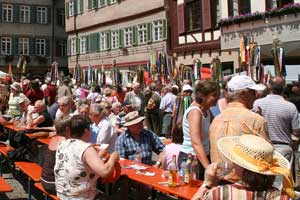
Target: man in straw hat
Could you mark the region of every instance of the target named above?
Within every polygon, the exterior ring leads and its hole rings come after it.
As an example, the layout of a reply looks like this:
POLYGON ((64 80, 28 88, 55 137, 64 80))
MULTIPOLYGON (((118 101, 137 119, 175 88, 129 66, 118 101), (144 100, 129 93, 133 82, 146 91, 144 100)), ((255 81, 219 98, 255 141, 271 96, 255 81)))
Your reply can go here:
POLYGON ((274 147, 269 142, 262 138, 251 134, 247 134, 239 136, 223 137, 217 141, 217 145, 220 152, 229 160, 241 181, 233 184, 228 184, 217 187, 217 180, 221 177, 224 170, 222 163, 212 163, 206 168, 205 175, 205 180, 193 198, 193 200, 204 199, 208 199, 212 200, 219 199, 227 200, 236 199, 282 199, 295 198, 294 186, 289 163, 281 154, 274 150, 274 147), (277 175, 283 176, 283 190, 282 192, 272 187, 272 185, 277 175))
POLYGON ((138 149, 140 149, 142 155, 141 162, 149 165, 153 164, 152 159, 152 151, 159 155, 159 159, 160 158, 165 146, 161 141, 156 134, 148 130, 143 128, 143 121, 145 117, 140 116, 137 111, 129 112, 125 117, 125 122, 124 126, 128 128, 123 135, 122 133, 117 139, 115 149, 120 155, 120 157, 125 158, 131 160, 135 160, 135 155, 138 149))
POLYGON ((259 91, 265 88, 260 85, 255 84, 253 80, 250 77, 242 75, 236 75, 227 83, 228 95, 231 101, 223 112, 215 118, 211 124, 209 129, 210 141, 210 154, 212 162, 221 162, 225 160, 221 153, 217 150, 217 143, 216 143, 218 139, 227 136, 232 136, 246 134, 253 134, 261 136, 269 141, 269 137, 266 120, 258 114, 251 111, 255 97, 255 91, 259 91))

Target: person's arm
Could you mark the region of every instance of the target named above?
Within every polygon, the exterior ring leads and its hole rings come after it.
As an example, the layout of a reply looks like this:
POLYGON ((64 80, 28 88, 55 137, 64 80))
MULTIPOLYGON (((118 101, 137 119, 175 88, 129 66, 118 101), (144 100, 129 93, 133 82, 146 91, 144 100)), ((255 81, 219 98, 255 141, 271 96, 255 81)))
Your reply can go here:
POLYGON ((13 121, 9 121, 5 120, 1 114, 0 115, 0 124, 4 126, 7 125, 13 124, 13 121))
POLYGON ((162 162, 164 158, 165 154, 164 149, 165 149, 165 145, 162 142, 157 135, 152 132, 150 132, 152 137, 152 146, 153 150, 157 155, 158 153, 158 158, 157 162, 160 162, 158 163, 160 164, 156 163, 157 164, 155 165, 160 165, 162 162))
POLYGON ((196 110, 191 110, 193 111, 190 111, 187 118, 189 123, 190 131, 190 135, 192 146, 199 160, 205 169, 209 164, 210 164, 205 151, 204 147, 202 143, 202 129, 201 125, 202 121, 202 116, 200 111, 196 110))
POLYGON ((297 137, 300 137, 300 129, 299 114, 297 109, 296 106, 293 105, 293 108, 291 113, 292 123, 291 121, 292 130, 292 134, 297 137))
POLYGON ((37 118, 33 120, 32 118, 32 114, 34 113, 28 113, 28 123, 29 127, 34 127, 40 124, 45 121, 45 117, 42 115, 38 116, 37 118))
POLYGON ((83 161, 99 176, 103 178, 109 177, 113 172, 116 162, 118 162, 119 158, 119 157, 118 153, 114 152, 111 154, 107 162, 105 164, 104 162, 99 156, 94 148, 94 147, 91 146, 87 148, 83 154, 83 161))

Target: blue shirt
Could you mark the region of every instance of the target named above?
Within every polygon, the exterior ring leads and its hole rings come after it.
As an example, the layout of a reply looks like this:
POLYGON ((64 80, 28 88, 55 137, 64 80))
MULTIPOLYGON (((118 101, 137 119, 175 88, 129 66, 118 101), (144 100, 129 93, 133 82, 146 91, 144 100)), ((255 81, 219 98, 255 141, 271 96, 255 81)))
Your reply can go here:
POLYGON ((165 146, 158 137, 157 135, 149 130, 143 129, 141 133, 140 132, 140 137, 139 141, 132 137, 128 130, 127 130, 117 138, 115 149, 120 155, 120 157, 131 160, 134 160, 135 154, 138 147, 140 147, 142 156, 142 163, 150 165, 153 164, 152 161, 152 151, 156 153, 157 154, 161 153, 164 149, 165 146))

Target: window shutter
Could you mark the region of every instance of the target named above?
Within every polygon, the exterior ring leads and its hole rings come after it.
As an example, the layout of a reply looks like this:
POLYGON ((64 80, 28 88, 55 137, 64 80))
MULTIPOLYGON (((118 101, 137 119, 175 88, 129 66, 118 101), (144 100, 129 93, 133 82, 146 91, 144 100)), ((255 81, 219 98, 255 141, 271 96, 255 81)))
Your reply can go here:
POLYGON ((99 52, 100 50, 100 37, 99 33, 95 33, 95 37, 96 39, 95 43, 96 51, 99 52))
POLYGON ((67 55, 70 56, 71 54, 71 39, 68 39, 67 42, 67 55))
POLYGON ((211 29, 211 11, 210 0, 202 0, 202 23, 203 29, 204 31, 210 29, 211 29))
POLYGON ((167 21, 165 18, 163 21, 163 40, 166 40, 167 38, 168 30, 167 21))
POLYGON ((76 37, 76 54, 80 54, 81 53, 80 50, 80 38, 78 37, 76 37))
POLYGON ((88 47, 89 45, 89 52, 93 52, 93 45, 92 41, 93 43, 92 36, 94 34, 89 34, 88 36, 89 40, 88 38, 89 43, 88 47))
POLYGON ((50 39, 45 39, 45 56, 52 56, 50 55, 51 53, 51 44, 50 46, 51 42, 50 44, 50 39))
POLYGON ((151 22, 147 24, 147 42, 152 42, 152 22, 151 22))
POLYGON ((110 5, 111 4, 111 0, 107 0, 107 5, 110 5))
POLYGON ((80 9, 80 14, 84 13, 83 12, 84 4, 83 5, 83 0, 80 0, 80 7, 79 11, 80 9))
POLYGON ((94 7, 95 9, 99 8, 98 0, 94 0, 94 7))
POLYGON ((88 10, 92 10, 92 4, 93 0, 88 0, 88 10))
POLYGON ((30 38, 30 55, 35 55, 35 38, 30 38))
POLYGON ((108 31, 106 33, 106 46, 107 50, 111 49, 111 33, 112 32, 108 31))
POLYGON ((12 44, 13 48, 12 51, 12 55, 18 55, 19 53, 19 45, 18 47, 19 44, 18 39, 20 38, 15 37, 13 38, 12 39, 12 44))
POLYGON ((51 11, 51 7, 48 7, 47 10, 47 23, 50 24, 51 24, 52 18, 51 20, 52 15, 51 11))
POLYGON ((69 2, 66 2, 65 10, 66 12, 65 13, 66 17, 69 17, 69 2))
POLYGON ((124 31, 125 30, 121 29, 119 31, 119 48, 123 48, 124 44, 124 31))
POLYGON ((90 50, 89 43, 90 45, 89 40, 89 35, 87 35, 86 38, 86 51, 88 54, 90 50))
POLYGON ((36 7, 35 6, 31 6, 31 17, 30 22, 33 23, 31 24, 36 23, 36 7))
POLYGON ((178 28, 178 34, 181 34, 185 32, 185 7, 184 3, 177 5, 177 19, 178 25, 177 30, 178 28))
POLYGON ((13 10, 13 22, 20 22, 20 14, 19 16, 20 6, 18 5, 14 5, 13 10))
POLYGON ((78 5, 78 0, 74 0, 74 4, 73 2, 74 8, 74 15, 78 14, 79 13, 78 10, 79 10, 78 5))
POLYGON ((136 46, 138 42, 137 28, 138 27, 134 26, 132 28, 133 35, 132 40, 133 38, 132 42, 132 45, 135 46, 136 46))

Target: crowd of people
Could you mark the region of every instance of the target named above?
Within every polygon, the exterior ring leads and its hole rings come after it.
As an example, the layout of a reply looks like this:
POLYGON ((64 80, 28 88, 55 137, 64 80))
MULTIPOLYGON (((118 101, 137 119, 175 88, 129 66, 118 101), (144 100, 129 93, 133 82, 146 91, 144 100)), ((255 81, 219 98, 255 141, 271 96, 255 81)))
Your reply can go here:
POLYGON ((57 194, 60 199, 95 199, 97 195, 97 181, 99 177, 106 178, 118 171, 119 157, 134 160, 138 150, 143 164, 153 165, 167 170, 174 154, 178 170, 190 154, 197 156, 199 167, 198 179, 204 181, 193 199, 234 199, 238 197, 263 197, 263 199, 279 199, 295 197, 292 176, 295 147, 292 140, 292 135, 300 137, 300 126, 298 113, 300 94, 300 85, 296 83, 291 87, 286 85, 281 77, 274 77, 265 85, 255 83, 249 76, 236 75, 232 77, 225 77, 221 87, 218 82, 211 80, 198 80, 193 83, 185 79, 181 85, 171 84, 162 85, 161 81, 155 81, 145 86, 136 82, 125 86, 107 86, 75 84, 66 76, 58 87, 48 78, 42 81, 25 77, 18 81, 8 80, 1 85, 0 107, 3 113, 0 117, 0 124, 4 126, 13 123, 31 128, 55 126, 56 133, 46 150, 41 181, 44 188, 51 194, 57 194), (234 167, 226 176, 218 176, 219 163, 231 162, 234 167), (273 187, 275 176, 283 176, 282 190, 273 187), (171 138, 171 144, 164 144, 160 137, 171 138), (97 147, 106 144, 106 148, 101 150, 97 147), (153 161, 153 152, 157 154, 157 159, 153 161))

